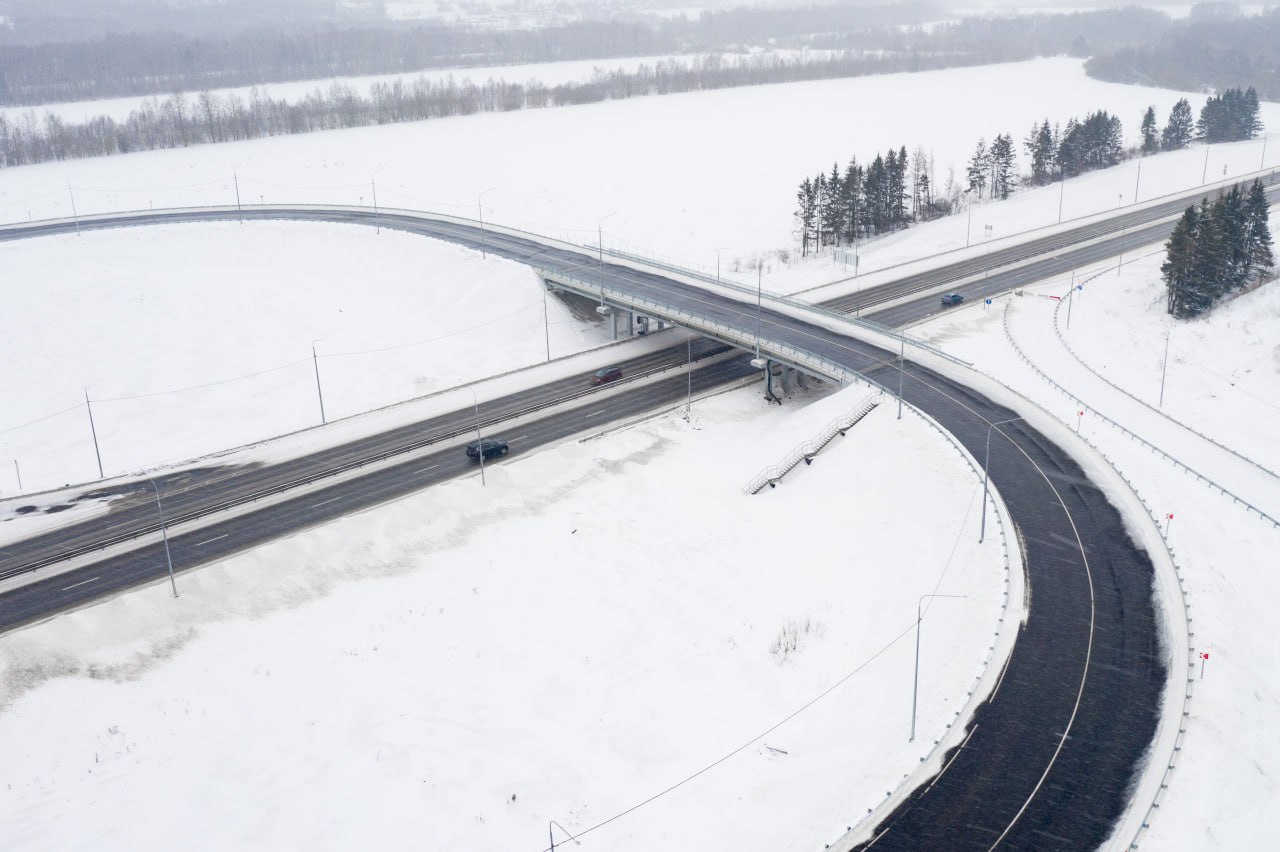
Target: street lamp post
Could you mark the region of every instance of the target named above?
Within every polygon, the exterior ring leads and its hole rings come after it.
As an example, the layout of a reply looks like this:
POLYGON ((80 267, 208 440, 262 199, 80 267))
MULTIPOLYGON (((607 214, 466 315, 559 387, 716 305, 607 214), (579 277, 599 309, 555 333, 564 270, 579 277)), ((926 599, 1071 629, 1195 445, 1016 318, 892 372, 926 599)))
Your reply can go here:
POLYGON ((757 300, 756 335, 755 336, 755 359, 760 360, 760 342, 762 299, 762 274, 763 260, 760 259, 757 264, 758 275, 757 300))
POLYGON ((1139 200, 1139 190, 1142 160, 1140 157, 1137 164, 1137 175, 1135 181, 1134 204, 1137 204, 1139 200))
POLYGON ((478 404, 478 398, 473 387, 468 386, 468 390, 472 393, 476 422, 477 444, 478 456, 480 464, 480 470, 482 482, 482 486, 486 485, 484 469, 484 453, 483 440, 481 434, 481 425, 478 404))
POLYGON ((379 166, 371 175, 371 192, 374 211, 375 233, 380 235, 380 223, 377 196, 376 193, 376 175, 384 166, 379 166))
POLYGON ((483 209, 481 201, 484 194, 496 188, 491 186, 477 195, 477 202, 481 235, 481 241, 482 259, 486 258, 486 247, 483 214, 483 209))
POLYGON ((970 246, 971 236, 971 226, 974 188, 970 187, 965 193, 969 198, 968 205, 968 212, 966 228, 966 248, 970 246))
POLYGON ((898 408, 897 419, 901 421, 902 413, 903 378, 905 358, 905 333, 900 333, 900 340, 899 378, 898 399, 898 408))
POLYGON ((1060 195, 1058 213, 1058 223, 1060 224, 1062 220, 1064 195, 1065 195, 1065 173, 1060 171, 1060 195))
POLYGON ((324 407, 320 375, 318 368, 318 358, 315 345, 316 341, 312 340, 313 364, 316 380, 320 412, 322 416, 322 425, 327 424, 327 420, 324 407))
POLYGON ((243 225, 243 219, 241 199, 238 183, 238 167, 243 161, 236 163, 233 167, 233 180, 235 191, 237 211, 239 224, 243 225))
POLYGON ((913 681, 913 691, 912 714, 910 742, 914 742, 916 725, 918 690, 919 661, 920 639, 923 600, 927 598, 965 598, 965 595, 935 594, 920 595, 917 607, 916 634, 915 659, 915 665, 913 681))
POLYGON ((157 484, 150 476, 146 476, 152 486, 156 496, 157 507, 161 528, 168 570, 170 576, 173 595, 176 599, 179 595, 176 589, 176 584, 169 545, 167 537, 167 529, 165 524, 160 494, 157 484))
POLYGON ((990 253, 990 239, 993 232, 993 226, 989 224, 984 226, 984 242, 986 246, 984 265, 983 290, 982 298, 983 298, 984 311, 986 310, 990 267, 989 259, 990 253))
POLYGON ((1162 373, 1159 398, 1158 407, 1162 408, 1167 370, 1168 355, 1171 335, 1171 328, 1166 330, 1166 344, 1162 367, 1162 373))
MULTIPOLYGON (((617 211, 611 211, 610 213, 603 216, 598 220, 598 263, 600 282, 600 308, 596 309, 599 313, 603 313, 602 309, 605 307, 603 258, 603 250, 602 227, 603 221, 616 214, 617 211)), ((616 335, 616 323, 615 325, 615 337, 616 335)))
POLYGON ((983 496, 979 543, 983 543, 985 536, 985 513, 988 491, 988 471, 990 447, 990 438, 992 430, 997 426, 1023 419, 1020 416, 1007 419, 990 424, 986 438, 986 445, 983 468, 983 496))

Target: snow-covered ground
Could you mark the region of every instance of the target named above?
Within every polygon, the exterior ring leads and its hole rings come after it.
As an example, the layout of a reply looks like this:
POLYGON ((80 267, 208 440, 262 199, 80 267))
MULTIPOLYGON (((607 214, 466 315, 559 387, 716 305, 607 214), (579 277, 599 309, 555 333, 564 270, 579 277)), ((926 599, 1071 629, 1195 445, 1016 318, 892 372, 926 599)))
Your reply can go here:
MULTIPOLYGON (((955 716, 988 656, 1005 577, 998 544, 973 544, 979 480, 938 434, 883 407, 778 489, 751 499, 737 489, 861 398, 856 390, 770 410, 752 390, 694 402, 692 424, 671 413, 596 440, 557 447, 493 468, 487 487, 463 480, 179 577, 181 599, 155 586, 0 638, 0 779, 14 792, 0 801, 7 846, 167 848, 180 830, 193 846, 421 846, 544 849, 549 820, 578 833, 707 768, 706 772, 582 838, 598 848, 821 848, 901 782, 955 716), (933 602, 925 621, 919 742, 908 745, 912 603, 928 592, 969 596, 933 602), (769 649, 792 622, 800 649, 781 664, 769 649)), ((378 162, 378 200, 469 215, 484 189, 485 218, 590 240, 607 213, 606 243, 629 239, 709 268, 787 245, 795 182, 837 160, 919 140, 960 166, 978 136, 1101 108, 1136 119, 1150 102, 1164 115, 1179 93, 1092 83, 1067 62, 722 92, 356 131, 0 171, 0 219, 68 213, 67 174, 81 210, 140 206, 139 186, 162 204, 231 202, 230 165, 249 199, 272 178, 288 190, 265 200, 355 201, 378 162), (853 103, 921 97, 956 124, 889 110, 874 139, 857 117, 815 107, 836 93, 853 103), (1037 99, 973 109, 973 86, 1040 81, 1037 99), (804 133, 752 117, 803 116, 804 133), (678 147, 645 129, 685 129, 678 147)), ((2 245, 4 296, 28 329, 1 341, 6 428, 56 412, 45 385, 74 405, 87 383, 138 396, 300 362, 218 401, 181 401, 209 419, 190 439, 251 440, 231 430, 254 416, 312 418, 310 343, 314 337, 336 404, 357 408, 476 376, 461 361, 544 359, 541 293, 519 267, 396 235, 316 225, 220 225, 92 234, 2 245), (419 362, 413 350, 449 333, 443 354, 419 362), (396 346, 371 368, 351 351, 396 346), (471 316, 500 323, 488 339, 471 316)), ((1207 671, 1195 684, 1187 733, 1145 847, 1189 851, 1263 846, 1275 801, 1280 681, 1269 632, 1278 531, 1093 415, 1146 428, 1153 414, 1070 359, 1076 401, 1041 378, 1068 370, 1044 300, 1033 289, 1025 297, 955 310, 917 330, 1018 389, 1072 426, 1110 458, 1168 527, 1207 671)), ((1265 418, 1276 405, 1280 316, 1269 288, 1174 330, 1163 409, 1181 421, 1275 470, 1265 418)), ((1122 271, 1088 270, 1064 337, 1082 361, 1146 403, 1159 386, 1164 338, 1156 258, 1149 247, 1122 271)), ((864 245, 863 270, 958 246, 981 252, 987 223, 997 238, 1131 200, 1138 170, 1135 162, 864 245)), ((1144 159, 1139 198, 1258 168, 1261 142, 1144 159)), ((764 286, 790 293, 842 275, 829 257, 770 268, 764 286)), ((129 427, 103 441, 133 465, 156 463, 182 450, 129 427)), ((596 332, 553 315, 553 356, 590 343, 596 332)), ((1172 456, 1211 453, 1194 434, 1169 429, 1172 456)), ((159 433, 175 421, 139 407, 131 425, 159 433)), ((1280 490, 1259 470, 1244 485, 1271 505, 1280 490)), ((1066 293, 1065 280, 1045 284, 1044 296, 1066 293)))

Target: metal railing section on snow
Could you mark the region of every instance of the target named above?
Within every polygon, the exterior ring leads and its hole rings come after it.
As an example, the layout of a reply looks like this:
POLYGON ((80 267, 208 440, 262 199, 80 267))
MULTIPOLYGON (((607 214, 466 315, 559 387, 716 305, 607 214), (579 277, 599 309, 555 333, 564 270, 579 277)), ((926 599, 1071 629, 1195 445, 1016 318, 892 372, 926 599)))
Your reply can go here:
POLYGON ((1234 504, 1238 504, 1258 515, 1260 519, 1270 522, 1276 527, 1280 527, 1280 520, 1226 488, 1208 476, 1194 469, 1176 457, 1166 452, 1102 413, 1091 407, 1086 405, 1084 401, 1054 380, 1036 365, 1017 344, 1012 335, 1008 320, 1008 310, 1012 303, 1007 303, 1003 316, 1003 327, 1006 338, 1018 356, 1037 376, 1078 405, 1080 411, 1089 410, 1097 417, 1107 424, 1156 453, 1177 467, 1194 476, 1225 496, 1231 498, 1234 504))
POLYGON ((873 392, 864 398, 858 406, 830 423, 812 440, 802 443, 792 450, 779 464, 765 468, 742 489, 744 493, 752 495, 757 494, 767 486, 772 487, 801 462, 810 463, 837 435, 842 436, 880 403, 882 395, 878 392, 873 392))

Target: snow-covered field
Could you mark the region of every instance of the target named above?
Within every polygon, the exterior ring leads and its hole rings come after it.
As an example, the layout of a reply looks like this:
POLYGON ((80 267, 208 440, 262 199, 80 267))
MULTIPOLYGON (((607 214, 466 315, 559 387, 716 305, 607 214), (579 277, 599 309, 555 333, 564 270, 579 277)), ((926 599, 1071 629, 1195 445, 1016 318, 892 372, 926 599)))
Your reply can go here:
MULTIPOLYGON (((377 845, 541 850, 551 819, 576 834, 711 766, 705 773, 582 838, 597 848, 821 848, 912 772, 962 704, 997 629, 1004 571, 997 544, 975 545, 977 479, 939 435, 882 407, 779 490, 748 499, 737 488, 857 401, 859 390, 767 409, 753 389, 694 402, 692 424, 671 413, 591 442, 570 444, 494 467, 487 486, 460 481, 179 577, 181 599, 154 587, 0 638, 0 780, 14 791, 0 802, 7 846, 167 848, 180 831, 196 848, 377 845), (933 602, 925 621, 919 742, 907 745, 914 600, 931 592, 969 596, 933 602), (794 623, 800 649, 781 663, 769 648, 794 623), (816 696, 821 700, 774 731, 771 727, 816 696)), ((376 168, 379 201, 470 215, 484 190, 485 219, 590 241, 602 216, 608 245, 635 242, 707 267, 787 246, 794 186, 803 175, 893 145, 924 143, 959 172, 977 137, 1105 107, 1133 126, 1149 102, 1163 116, 1179 93, 1090 82, 1065 59, 1009 67, 740 90, 391 127, 0 171, 0 220, 67 214, 69 176, 79 211, 232 201, 231 165, 247 199, 356 202, 376 168), (921 98, 921 113, 885 110, 873 136, 857 115, 819 107, 834 98, 867 105, 921 98), (1011 98, 975 109, 972 92, 1009 85, 1011 98)), ((0 441, 13 442, 16 425, 75 404, 85 385, 132 397, 299 363, 171 403, 204 414, 182 441, 231 444, 314 421, 310 344, 315 337, 328 393, 347 411, 455 383, 501 364, 545 358, 540 292, 519 267, 396 235, 317 225, 221 225, 93 234, 2 245, 4 298, 23 322, 0 342, 6 401, 0 441)), ((1166 795, 1142 846, 1187 851, 1265 845, 1280 747, 1266 732, 1280 720, 1280 676, 1268 632, 1277 531, 1108 425, 1089 414, 1079 427, 1164 518, 1193 610, 1196 648, 1211 651, 1166 795)), ((1275 470, 1267 418, 1277 405, 1279 309, 1267 288, 1173 332, 1165 411, 1275 470)), ((981 252, 988 223, 995 239, 1131 200, 1257 168, 1261 142, 1161 156, 1020 196, 864 246, 863 270, 958 246, 981 252)), ((1063 333, 1081 360, 1148 404, 1159 385, 1164 339, 1156 256, 1147 256, 1089 280, 1063 333)), ((1050 301, 1029 295, 960 309, 917 329, 1075 425, 1078 401, 1054 389, 1021 359, 1058 375, 1050 301)), ((187 444, 157 440, 178 422, 135 399, 126 425, 102 441, 134 466, 170 459, 187 444)), ((1148 423, 1152 413, 1075 366, 1079 400, 1118 422, 1148 423)), ((844 275, 829 258, 772 267, 764 286, 789 293, 844 275)), ((553 356, 590 344, 600 333, 553 314, 553 356)), ((1242 485, 1274 505, 1276 484, 1260 471, 1242 485)), ((50 442, 84 408, 46 420, 50 442)), ((1170 454, 1212 453, 1187 433, 1170 454)))

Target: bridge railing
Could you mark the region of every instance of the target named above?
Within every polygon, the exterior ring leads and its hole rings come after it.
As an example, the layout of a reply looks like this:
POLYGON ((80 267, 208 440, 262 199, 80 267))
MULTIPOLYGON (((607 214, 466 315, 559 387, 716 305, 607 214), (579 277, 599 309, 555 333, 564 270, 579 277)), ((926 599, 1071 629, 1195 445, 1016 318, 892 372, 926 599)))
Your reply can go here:
MULTIPOLYGON (((701 331, 744 348, 755 346, 756 337, 733 326, 705 315, 699 314, 678 306, 637 295, 601 287, 601 283, 563 272, 539 269, 538 273, 546 280, 554 282, 569 289, 618 305, 663 317, 675 324, 701 331)), ((843 383, 854 375, 843 366, 821 355, 777 341, 760 338, 761 349, 767 348, 770 355, 817 375, 825 376, 843 383)))

